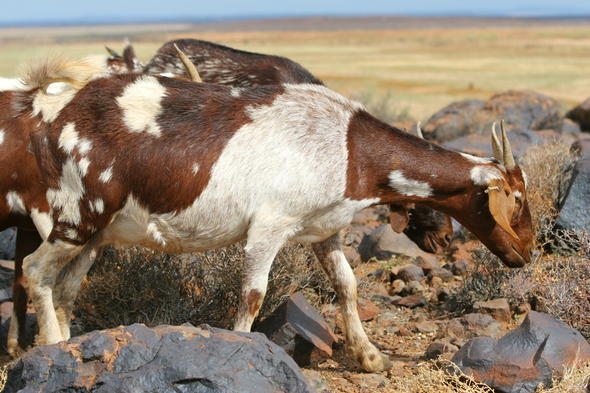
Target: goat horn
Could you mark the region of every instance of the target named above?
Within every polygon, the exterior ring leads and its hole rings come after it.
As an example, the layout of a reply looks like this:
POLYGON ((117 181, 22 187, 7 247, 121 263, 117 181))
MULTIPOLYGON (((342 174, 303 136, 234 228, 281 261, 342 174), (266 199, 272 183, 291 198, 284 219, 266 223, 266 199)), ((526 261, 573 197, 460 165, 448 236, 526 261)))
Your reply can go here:
POLYGON ((121 57, 118 53, 109 47, 105 45, 105 48, 110 55, 114 57, 121 57))
POLYGON ((499 141, 498 137, 496 133, 496 122, 493 122, 492 127, 492 143, 493 157, 501 163, 503 163, 503 157, 502 148, 499 141))
POLYGON ((176 44, 174 44, 174 47, 177 52, 177 53, 192 81, 197 82, 202 82, 202 81, 198 72, 195 66, 185 54, 180 50, 176 44))
POLYGON ((503 153, 503 162, 506 169, 512 169, 516 166, 509 140, 506 133, 504 125, 504 121, 502 119, 501 124, 502 137, 503 153))
POLYGON ((416 133, 419 138, 424 139, 424 137, 421 128, 421 123, 419 120, 416 127, 416 133))

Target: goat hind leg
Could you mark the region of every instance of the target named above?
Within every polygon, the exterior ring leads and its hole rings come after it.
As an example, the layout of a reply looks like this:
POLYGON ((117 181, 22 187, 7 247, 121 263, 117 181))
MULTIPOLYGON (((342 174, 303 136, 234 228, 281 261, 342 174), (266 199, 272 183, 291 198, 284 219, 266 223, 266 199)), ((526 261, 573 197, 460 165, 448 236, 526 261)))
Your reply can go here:
POLYGON ((82 247, 59 241, 54 242, 44 241, 38 249, 32 254, 26 257, 23 262, 23 271, 28 283, 30 296, 36 311, 39 330, 39 334, 37 340, 38 345, 57 343, 63 339, 54 307, 53 300, 53 289, 55 285, 57 274, 61 267, 79 253, 82 247))
POLYGON ((341 249, 340 234, 336 233, 329 238, 321 242, 312 244, 312 248, 325 271, 329 277, 337 294, 342 313, 347 347, 354 357, 358 359, 364 370, 372 372, 381 371, 389 367, 390 363, 388 358, 380 353, 378 349, 370 342, 362 326, 357 308, 357 286, 354 274, 341 249))

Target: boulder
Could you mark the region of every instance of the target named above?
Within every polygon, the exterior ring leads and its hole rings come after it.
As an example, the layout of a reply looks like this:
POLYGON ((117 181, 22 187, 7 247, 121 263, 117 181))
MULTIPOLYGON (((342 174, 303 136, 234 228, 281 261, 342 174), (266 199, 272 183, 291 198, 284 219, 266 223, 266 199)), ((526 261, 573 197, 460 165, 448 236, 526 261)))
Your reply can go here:
POLYGON ((9 260, 14 260, 15 256, 16 242, 16 228, 8 228, 0 233, 0 259, 9 260))
POLYGON ((561 322, 546 314, 531 311, 518 328, 499 339, 483 337, 476 338, 466 343, 455 355, 452 360, 465 373, 474 377, 477 381, 485 383, 500 392, 509 393, 533 393, 541 382, 546 386, 551 386, 553 375, 562 373, 565 367, 569 367, 575 362, 590 362, 590 346, 580 333, 561 322))
POLYGON ((434 140, 440 143, 452 140, 471 133, 472 120, 475 114, 484 107, 485 102, 481 100, 469 99, 452 103, 443 108, 430 117, 427 122, 423 125, 422 130, 426 139, 430 140, 434 140))
POLYGON ((497 338, 501 336, 505 333, 504 328, 494 319, 489 315, 478 313, 470 313, 458 318, 451 320, 447 326, 447 332, 449 336, 459 338, 470 338, 478 336, 485 336, 497 338))
POLYGON ((579 124, 580 128, 585 131, 590 131, 590 98, 587 98, 586 100, 565 114, 566 118, 570 119, 579 124))
POLYGON ((510 307, 508 301, 504 298, 500 298, 487 301, 479 301, 474 303, 473 308, 474 312, 479 313, 487 314, 491 316, 495 319, 502 322, 511 322, 511 314, 510 307))
POLYGON ((432 263, 436 263, 436 257, 423 251, 404 234, 394 232, 390 225, 386 224, 380 226, 364 237, 359 247, 359 251, 362 261, 367 261, 373 257, 382 260, 386 260, 394 256, 404 255, 410 257, 420 257, 432 263))
POLYGON ((504 120, 509 130, 533 130, 552 129, 561 130, 563 118, 562 106, 559 102, 540 93, 528 90, 510 90, 492 96, 483 106, 482 111, 488 114, 488 117, 499 120, 504 120))
POLYGON ((282 349, 271 342, 262 333, 241 333, 212 328, 206 325, 195 327, 189 325, 177 326, 161 326, 151 329, 138 323, 131 326, 92 332, 58 344, 36 347, 26 353, 11 366, 8 372, 8 382, 3 392, 113 392, 208 392, 212 393, 229 392, 312 392, 303 375, 295 363, 282 349))
POLYGON ((583 156, 576 163, 572 174, 572 178, 568 189, 561 205, 559 215, 556 222, 558 226, 564 229, 590 230, 590 157, 583 156))
MULTIPOLYGON (((487 157, 493 156, 492 149, 490 141, 491 129, 483 134, 472 134, 461 137, 454 140, 443 143, 444 147, 455 150, 478 156, 487 157)), ((520 157, 528 149, 532 146, 544 143, 543 138, 533 131, 524 129, 513 129, 507 126, 507 132, 511 145, 515 157, 520 157)))

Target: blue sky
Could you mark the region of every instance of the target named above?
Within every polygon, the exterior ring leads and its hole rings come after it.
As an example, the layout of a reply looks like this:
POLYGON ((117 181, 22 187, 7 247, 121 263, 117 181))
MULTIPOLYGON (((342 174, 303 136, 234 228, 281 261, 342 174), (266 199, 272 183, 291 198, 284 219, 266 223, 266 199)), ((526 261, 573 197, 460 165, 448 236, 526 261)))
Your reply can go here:
POLYGON ((222 0, 207 1, 183 0, 172 1, 152 0, 101 0, 89 2, 82 0, 36 0, 14 1, 3 1, 0 16, 0 24, 24 22, 74 22, 78 20, 104 20, 110 18, 120 21, 128 19, 135 20, 148 19, 152 21, 183 18, 189 19, 208 18, 242 18, 266 16, 314 15, 397 14, 424 15, 443 14, 534 16, 538 15, 545 16, 553 14, 566 15, 590 15, 590 0, 493 0, 489 1, 465 0, 452 1, 444 0, 383 0, 379 1, 313 0, 285 1, 270 0, 256 1, 222 0))

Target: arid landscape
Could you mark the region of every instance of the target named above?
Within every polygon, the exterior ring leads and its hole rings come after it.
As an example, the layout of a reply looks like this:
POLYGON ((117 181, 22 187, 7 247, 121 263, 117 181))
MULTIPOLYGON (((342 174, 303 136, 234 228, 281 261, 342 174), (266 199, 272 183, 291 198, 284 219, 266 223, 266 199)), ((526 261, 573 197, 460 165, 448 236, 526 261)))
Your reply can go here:
MULTIPOLYGON (((559 319, 580 332, 579 339, 589 344, 590 332, 590 229, 555 224, 579 173, 590 176, 590 165, 579 170, 590 157, 589 129, 566 114, 590 96, 590 23, 584 19, 562 20, 447 18, 391 18, 321 18, 193 24, 0 28, 0 76, 10 77, 32 59, 60 53, 74 58, 105 53, 104 45, 121 52, 128 38, 141 61, 147 61, 164 42, 178 38, 198 38, 253 52, 284 56, 298 62, 335 91, 362 102, 369 111, 386 122, 413 132, 419 121, 427 139, 475 155, 490 155, 489 134, 492 122, 506 120, 518 161, 528 174, 528 199, 537 233, 533 262, 522 269, 507 269, 457 222, 450 245, 436 254, 421 251, 402 233, 396 233, 389 227, 389 207, 373 207, 356 215, 352 226, 343 233, 345 250, 359 283, 361 317, 369 338, 394 363, 388 371, 367 374, 347 355, 343 345, 342 319, 334 294, 308 247, 288 245, 276 259, 262 316, 270 316, 293 293, 300 290, 338 336, 332 357, 315 347, 301 369, 316 392, 468 393, 493 392, 489 387, 459 373, 449 372, 450 359, 475 336, 489 336, 497 339, 520 326, 532 309, 559 319), (462 100, 476 100, 472 106, 446 110, 447 105, 462 100), (447 130, 460 128, 458 135, 447 130)), ((90 273, 74 311, 73 335, 139 322, 151 327, 163 324, 201 323, 230 328, 239 294, 241 246, 195 255, 174 256, 138 249, 108 249, 90 273)), ((590 363, 581 362, 554 375, 552 385, 521 392, 572 393, 590 391, 590 363)), ((5 327, 11 304, 7 301, 2 304, 2 322, 5 327)), ((584 207, 588 216, 588 200, 576 201, 584 207)), ((522 372, 532 373, 536 363, 522 372)), ((1 266, 11 268, 9 260, 1 266)))

